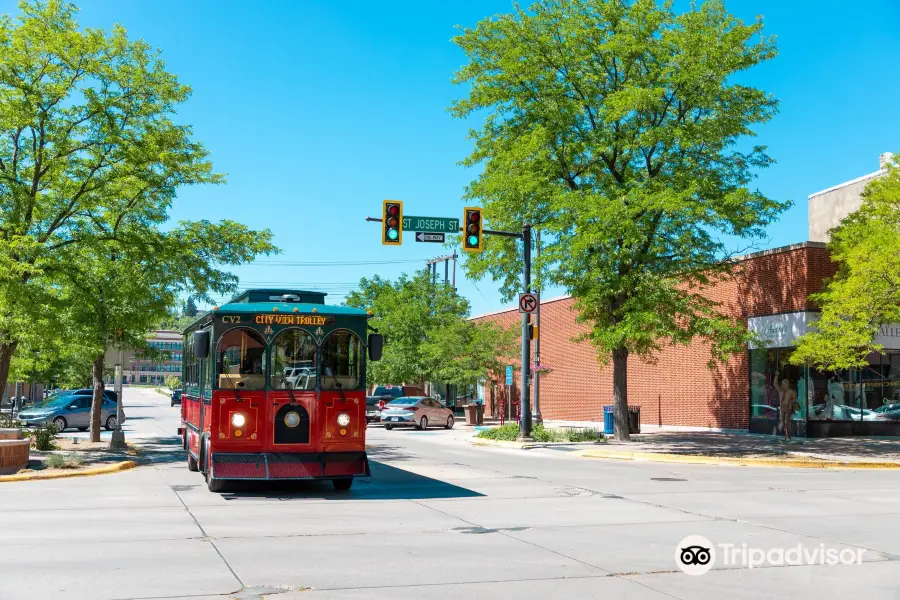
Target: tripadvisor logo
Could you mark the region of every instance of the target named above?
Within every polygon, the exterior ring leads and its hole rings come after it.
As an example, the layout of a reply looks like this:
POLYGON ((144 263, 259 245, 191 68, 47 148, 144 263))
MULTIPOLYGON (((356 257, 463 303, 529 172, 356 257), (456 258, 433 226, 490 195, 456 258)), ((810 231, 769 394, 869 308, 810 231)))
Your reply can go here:
POLYGON ((775 566, 824 565, 829 566, 840 565, 861 564, 865 549, 852 547, 828 547, 823 543, 811 547, 800 544, 786 548, 764 548, 748 546, 745 542, 741 544, 725 543, 714 544, 704 536, 690 535, 677 544, 675 550, 675 562, 682 571, 693 576, 706 574, 715 564, 728 568, 754 568, 775 566))

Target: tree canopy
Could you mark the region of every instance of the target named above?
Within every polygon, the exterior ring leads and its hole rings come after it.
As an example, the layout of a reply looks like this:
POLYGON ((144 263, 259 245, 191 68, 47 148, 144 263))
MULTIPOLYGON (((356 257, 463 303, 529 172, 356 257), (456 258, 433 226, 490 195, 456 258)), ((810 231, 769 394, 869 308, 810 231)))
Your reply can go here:
POLYGON ((382 361, 369 363, 367 372, 372 384, 390 384, 438 382, 470 384, 502 369, 500 358, 513 352, 513 332, 503 330, 491 324, 477 324, 467 320, 470 308, 468 302, 449 286, 433 283, 429 274, 422 270, 411 278, 404 275, 392 282, 376 276, 371 279, 362 279, 358 290, 351 293, 346 300, 347 305, 372 311, 373 317, 369 324, 385 336, 385 346, 382 361))
POLYGON ((900 273, 897 268, 897 260, 900 255, 900 167, 890 164, 885 175, 871 181, 865 188, 861 208, 846 218, 831 234, 828 248, 838 268, 836 275, 829 281, 822 292, 811 297, 822 309, 820 319, 815 322, 815 330, 800 339, 791 360, 797 364, 808 362, 828 371, 866 366, 868 353, 883 349, 874 341, 882 325, 900 322, 900 273))
MULTIPOLYGON (((541 269, 549 282, 565 287, 573 296, 601 361, 613 360, 617 437, 627 438, 627 360, 630 353, 649 360, 661 346, 702 337, 711 343, 713 358, 722 359, 741 347, 747 336, 744 325, 726 316, 702 292, 714 277, 729 270, 730 240, 762 238, 765 227, 790 203, 773 200, 748 187, 756 170, 772 164, 764 146, 737 145, 776 113, 777 101, 769 94, 739 82, 735 76, 776 55, 774 40, 762 35, 762 21, 746 24, 726 12, 720 0, 707 0, 678 15, 670 3, 653 0, 540 0, 528 8, 484 20, 454 39, 469 59, 454 79, 470 91, 450 109, 458 118, 485 114, 483 125, 471 133, 476 145, 466 164, 484 169, 467 190, 468 200, 483 203, 487 228, 516 230, 528 221, 544 233, 541 269)), ((507 299, 519 290, 520 252, 513 240, 488 238, 485 252, 465 264, 475 279, 488 274, 500 281, 507 299)))

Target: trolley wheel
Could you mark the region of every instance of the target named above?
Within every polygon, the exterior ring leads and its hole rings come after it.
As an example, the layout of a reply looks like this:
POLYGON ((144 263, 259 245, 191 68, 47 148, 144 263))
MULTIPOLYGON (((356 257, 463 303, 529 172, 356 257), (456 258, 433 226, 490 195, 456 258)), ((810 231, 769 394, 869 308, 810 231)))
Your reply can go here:
POLYGON ((188 471, 195 472, 199 471, 199 465, 197 460, 188 452, 187 457, 188 471))
POLYGON ((422 430, 426 430, 428 425, 428 421, 427 417, 423 416, 420 420, 418 426, 417 424, 417 429, 422 430))
POLYGON ((389 431, 393 429, 393 425, 391 424, 385 424, 384 427, 384 429, 389 430, 389 431))
POLYGON ((228 486, 228 481, 221 479, 215 479, 207 472, 207 483, 209 491, 213 493, 222 493, 226 491, 228 486))
POLYGON ((349 491, 353 483, 353 478, 343 478, 341 479, 333 479, 332 482, 335 491, 349 491))

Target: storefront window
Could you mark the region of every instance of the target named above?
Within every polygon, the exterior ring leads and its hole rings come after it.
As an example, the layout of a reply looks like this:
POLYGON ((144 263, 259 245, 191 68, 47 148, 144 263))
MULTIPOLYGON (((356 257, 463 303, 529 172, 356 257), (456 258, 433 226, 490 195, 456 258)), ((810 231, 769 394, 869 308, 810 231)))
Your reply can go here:
POLYGON ((274 340, 272 353, 271 387, 275 389, 296 389, 307 390, 314 389, 316 384, 316 344, 314 338, 308 332, 298 329, 288 329, 279 334, 274 340))
POLYGON ((805 367, 790 364, 790 359, 793 349, 787 348, 774 348, 772 349, 750 349, 751 386, 750 395, 751 402, 750 417, 754 419, 766 419, 779 423, 782 409, 782 399, 786 396, 791 405, 791 420, 806 420, 809 393, 805 367))
POLYGON ((218 389, 239 389, 260 390, 265 388, 265 343, 259 334, 249 329, 232 329, 223 334, 218 343, 217 359, 218 389))
POLYGON ((361 382, 362 344, 356 335, 348 331, 335 331, 327 337, 322 347, 322 366, 321 387, 328 390, 340 387, 345 390, 359 389, 361 382))

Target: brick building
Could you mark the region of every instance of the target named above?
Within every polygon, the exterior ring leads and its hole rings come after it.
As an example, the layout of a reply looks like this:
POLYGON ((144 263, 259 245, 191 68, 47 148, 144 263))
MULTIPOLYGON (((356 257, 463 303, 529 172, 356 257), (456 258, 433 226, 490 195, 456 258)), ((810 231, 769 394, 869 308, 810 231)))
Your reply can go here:
MULTIPOLYGON (((719 303, 722 311, 746 323, 766 343, 733 355, 728 362, 709 369, 710 348, 704 341, 662 348, 651 365, 632 355, 628 363, 628 404, 641 406, 641 424, 679 428, 735 429, 763 433, 779 433, 779 393, 773 382, 787 379, 801 406, 792 416, 794 435, 900 435, 900 326, 885 326, 877 340, 886 350, 870 354, 867 368, 826 373, 807 366, 793 366, 788 361, 796 339, 814 325, 818 313, 809 299, 835 271, 823 241, 811 241, 748 255, 738 259, 733 273, 715 282, 704 294, 719 303)), ((582 423, 601 423, 603 406, 612 404, 612 364, 600 366, 594 347, 587 341, 574 341, 587 327, 577 323, 573 298, 563 297, 541 303, 541 364, 551 370, 540 375, 540 415, 546 420, 582 423)), ((516 371, 513 386, 507 387, 502 379, 482 385, 486 414, 497 415, 508 399, 519 400, 519 364, 513 360, 516 371)), ((474 321, 491 321, 506 327, 518 327, 521 315, 514 309, 474 317, 474 321)), ((849 211, 821 201, 842 186, 812 195, 817 200, 809 206, 827 209, 834 225, 849 211)), ((841 198, 842 204, 855 208, 860 205, 841 198)))

